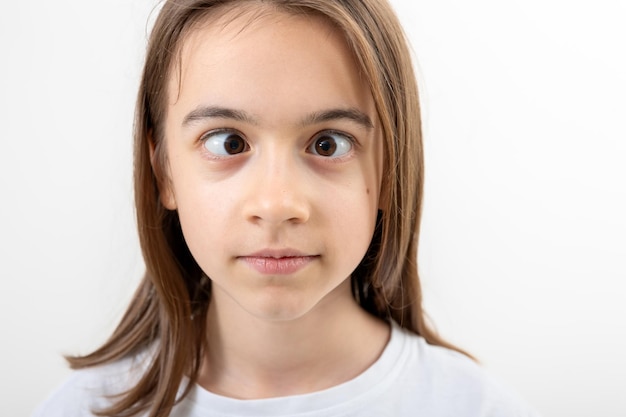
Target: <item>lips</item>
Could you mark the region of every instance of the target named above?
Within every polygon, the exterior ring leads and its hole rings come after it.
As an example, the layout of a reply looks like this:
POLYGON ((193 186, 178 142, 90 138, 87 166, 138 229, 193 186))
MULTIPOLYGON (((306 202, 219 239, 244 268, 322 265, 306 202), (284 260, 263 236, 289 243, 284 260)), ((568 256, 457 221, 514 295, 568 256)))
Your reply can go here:
POLYGON ((295 250, 288 249, 284 250, 264 250, 249 255, 237 257, 249 267, 262 274, 271 275, 286 275, 293 274, 305 267, 318 258, 318 255, 307 255, 295 250))

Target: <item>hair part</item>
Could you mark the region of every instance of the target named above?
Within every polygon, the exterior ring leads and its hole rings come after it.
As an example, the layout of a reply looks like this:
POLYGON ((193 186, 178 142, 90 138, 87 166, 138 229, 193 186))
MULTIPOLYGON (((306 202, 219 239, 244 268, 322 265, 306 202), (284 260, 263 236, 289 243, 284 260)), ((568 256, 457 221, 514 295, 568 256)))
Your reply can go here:
POLYGON ((342 33, 371 92, 381 124, 384 144, 381 208, 372 242, 364 258, 352 275, 353 295, 365 310, 385 320, 393 319, 401 326, 422 336, 428 343, 462 351, 441 339, 429 325, 422 307, 422 297, 417 266, 417 253, 424 179, 424 171, 419 98, 411 57, 403 31, 391 7, 386 0, 170 0, 165 2, 155 22, 148 44, 145 64, 137 101, 134 131, 134 186, 138 230, 146 272, 126 312, 108 341, 90 355, 67 358, 72 368, 83 368, 112 362, 154 346, 154 353, 144 375, 110 407, 95 413, 102 416, 131 417, 147 410, 149 417, 165 417, 197 380, 203 354, 206 348, 205 321, 210 295, 210 283, 188 249, 183 237, 177 212, 169 210, 162 204, 160 192, 168 183, 164 128, 167 113, 169 84, 176 70, 180 81, 182 46, 194 29, 225 11, 245 6, 244 11, 259 6, 257 14, 251 15, 251 20, 276 12, 322 16, 342 33), (186 375, 189 382, 181 396, 177 397, 179 387, 186 375))

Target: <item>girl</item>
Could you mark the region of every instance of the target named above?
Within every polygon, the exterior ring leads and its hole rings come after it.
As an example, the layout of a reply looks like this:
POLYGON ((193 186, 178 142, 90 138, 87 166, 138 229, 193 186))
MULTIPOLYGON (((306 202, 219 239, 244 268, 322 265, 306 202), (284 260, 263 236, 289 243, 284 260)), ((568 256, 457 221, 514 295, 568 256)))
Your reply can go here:
POLYGON ((424 320, 416 259, 423 179, 423 168, 418 97, 409 53, 397 20, 386 0, 171 0, 164 3, 151 35, 138 99, 135 138, 135 190, 139 233, 147 272, 118 328, 101 348, 86 356, 67 358, 77 372, 38 410, 37 416, 351 416, 529 416, 533 413, 485 375, 469 356, 438 337, 424 320))

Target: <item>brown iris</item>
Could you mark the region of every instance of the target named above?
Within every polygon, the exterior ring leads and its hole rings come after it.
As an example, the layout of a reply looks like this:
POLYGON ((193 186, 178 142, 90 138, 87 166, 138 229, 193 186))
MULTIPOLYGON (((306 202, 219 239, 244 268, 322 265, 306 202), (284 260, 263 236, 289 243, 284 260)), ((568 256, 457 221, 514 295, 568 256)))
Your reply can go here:
POLYGON ((332 156, 335 152, 337 148, 337 144, 333 138, 329 136, 322 136, 315 141, 315 148, 317 153, 322 156, 332 156))
POLYGON ((239 136, 235 134, 230 134, 224 142, 224 147, 225 151, 229 154, 237 154, 242 152, 245 148, 245 143, 244 139, 239 136))

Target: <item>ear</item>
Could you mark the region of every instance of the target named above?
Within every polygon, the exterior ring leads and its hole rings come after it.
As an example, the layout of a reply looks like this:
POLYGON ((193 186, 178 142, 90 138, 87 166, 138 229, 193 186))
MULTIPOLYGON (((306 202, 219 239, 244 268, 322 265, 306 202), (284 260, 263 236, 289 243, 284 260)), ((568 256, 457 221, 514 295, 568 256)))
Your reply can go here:
POLYGON ((159 194, 159 198, 163 206, 167 209, 173 211, 177 209, 177 206, 170 178, 168 166, 167 166, 165 159, 156 148, 156 145, 153 139, 152 131, 150 131, 148 136, 150 159, 153 174, 157 182, 159 194))

